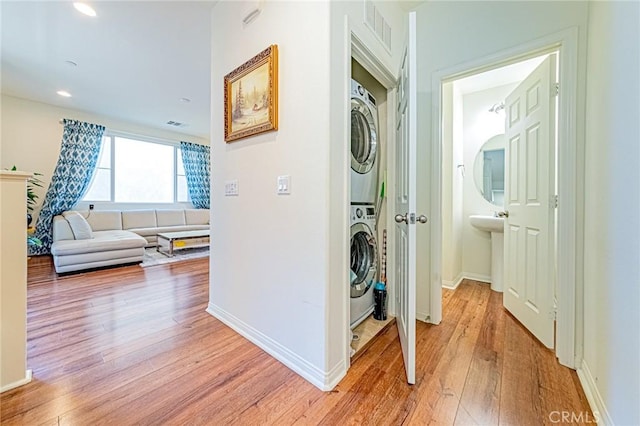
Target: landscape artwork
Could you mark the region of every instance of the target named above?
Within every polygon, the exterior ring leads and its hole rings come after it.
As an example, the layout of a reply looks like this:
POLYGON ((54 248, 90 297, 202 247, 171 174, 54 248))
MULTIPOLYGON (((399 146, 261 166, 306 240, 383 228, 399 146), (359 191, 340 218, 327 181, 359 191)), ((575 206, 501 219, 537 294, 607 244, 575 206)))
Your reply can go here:
POLYGON ((266 63, 244 77, 232 83, 231 87, 232 97, 231 101, 232 109, 232 132, 239 131, 257 125, 268 122, 269 92, 269 69, 266 63))
POLYGON ((229 142, 268 131, 277 130, 277 45, 272 45, 232 72, 225 77, 225 141, 229 142))

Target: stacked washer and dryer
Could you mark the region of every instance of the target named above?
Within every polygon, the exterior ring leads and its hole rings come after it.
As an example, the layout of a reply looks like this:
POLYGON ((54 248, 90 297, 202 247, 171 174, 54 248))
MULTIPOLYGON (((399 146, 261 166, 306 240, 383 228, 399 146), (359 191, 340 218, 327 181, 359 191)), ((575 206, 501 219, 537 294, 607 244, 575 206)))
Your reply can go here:
POLYGON ((372 313, 374 308, 373 287, 379 278, 378 247, 376 233, 376 200, 378 184, 378 112, 375 98, 359 83, 352 79, 351 86, 351 236, 350 272, 350 325, 352 330, 372 313))

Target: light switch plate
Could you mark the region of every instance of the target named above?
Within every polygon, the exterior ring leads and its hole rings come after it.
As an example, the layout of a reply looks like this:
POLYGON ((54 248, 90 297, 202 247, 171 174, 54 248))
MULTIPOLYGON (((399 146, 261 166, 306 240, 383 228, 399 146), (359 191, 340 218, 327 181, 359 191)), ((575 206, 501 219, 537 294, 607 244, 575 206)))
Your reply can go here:
POLYGON ((239 186, 237 178, 236 180, 231 180, 225 181, 225 196, 238 196, 239 194, 239 186))
POLYGON ((291 188, 290 175, 283 175, 277 177, 277 194, 280 195, 287 195, 291 193, 291 188))

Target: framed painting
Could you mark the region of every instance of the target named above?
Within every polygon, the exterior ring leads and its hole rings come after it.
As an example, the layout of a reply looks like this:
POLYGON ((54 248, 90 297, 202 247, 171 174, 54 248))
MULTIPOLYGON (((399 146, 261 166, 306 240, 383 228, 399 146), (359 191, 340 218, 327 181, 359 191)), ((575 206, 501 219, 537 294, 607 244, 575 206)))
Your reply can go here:
POLYGON ((224 78, 224 89, 225 141, 230 142, 265 132, 278 130, 278 54, 277 45, 272 45, 267 48, 228 74, 224 78))

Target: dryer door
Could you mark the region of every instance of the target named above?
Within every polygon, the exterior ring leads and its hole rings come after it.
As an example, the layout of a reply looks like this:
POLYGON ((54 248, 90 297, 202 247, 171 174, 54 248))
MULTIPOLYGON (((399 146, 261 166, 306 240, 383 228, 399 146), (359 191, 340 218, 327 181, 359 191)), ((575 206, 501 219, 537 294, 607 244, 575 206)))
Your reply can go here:
POLYGON ((377 247, 375 238, 370 228, 365 223, 355 223, 351 228, 351 259, 350 266, 352 273, 350 292, 352 298, 362 297, 377 278, 377 247))
POLYGON ((361 174, 368 173, 374 167, 377 151, 377 130, 375 120, 371 108, 358 98, 351 98, 351 166, 353 170, 361 174))

